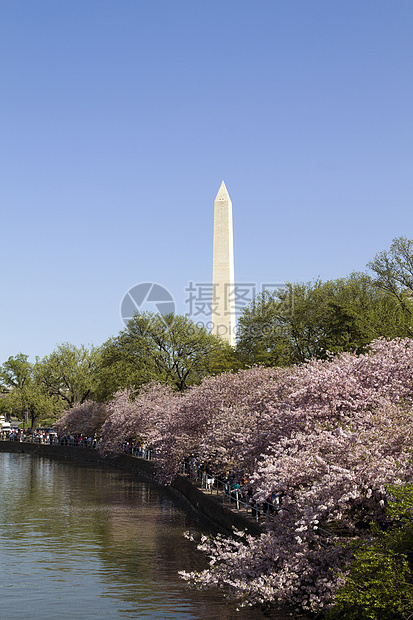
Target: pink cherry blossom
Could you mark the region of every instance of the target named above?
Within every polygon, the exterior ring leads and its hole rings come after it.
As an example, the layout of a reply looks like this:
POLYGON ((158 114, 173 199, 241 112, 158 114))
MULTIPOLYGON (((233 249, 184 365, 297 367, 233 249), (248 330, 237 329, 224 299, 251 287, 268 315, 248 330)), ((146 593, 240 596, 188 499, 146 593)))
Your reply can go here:
POLYGON ((168 484, 175 478, 181 460, 194 454, 202 461, 211 461, 217 470, 239 471, 247 477, 256 501, 263 502, 273 492, 283 490, 282 512, 259 538, 236 533, 230 538, 203 539, 201 547, 210 557, 209 568, 199 573, 183 574, 184 578, 200 587, 217 585, 246 604, 281 601, 308 610, 316 611, 331 603, 338 586, 344 581, 350 558, 349 540, 370 535, 369 522, 383 522, 391 484, 401 484, 412 479, 413 411, 413 339, 379 340, 372 342, 369 352, 359 355, 344 353, 323 361, 315 360, 286 369, 258 367, 208 378, 180 395, 163 385, 152 383, 137 394, 121 391, 108 406, 110 415, 103 427, 100 448, 104 453, 121 450, 122 441, 135 438, 153 447, 159 479, 168 484))

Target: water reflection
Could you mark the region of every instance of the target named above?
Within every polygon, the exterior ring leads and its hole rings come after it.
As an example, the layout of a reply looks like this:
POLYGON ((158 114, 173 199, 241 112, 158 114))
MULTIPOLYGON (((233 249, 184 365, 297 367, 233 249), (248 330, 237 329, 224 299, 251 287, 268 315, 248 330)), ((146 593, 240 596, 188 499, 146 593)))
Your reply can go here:
POLYGON ((237 613, 234 605, 225 603, 220 593, 189 591, 178 575, 178 571, 200 569, 206 561, 193 544, 182 536, 183 531, 190 530, 197 536, 209 528, 196 514, 186 510, 174 497, 148 482, 117 471, 50 460, 30 455, 0 453, 0 572, 2 576, 1 617, 5 620, 19 619, 26 616, 41 620, 60 618, 124 618, 224 620, 234 618, 254 620, 269 617, 259 610, 245 610, 237 613))

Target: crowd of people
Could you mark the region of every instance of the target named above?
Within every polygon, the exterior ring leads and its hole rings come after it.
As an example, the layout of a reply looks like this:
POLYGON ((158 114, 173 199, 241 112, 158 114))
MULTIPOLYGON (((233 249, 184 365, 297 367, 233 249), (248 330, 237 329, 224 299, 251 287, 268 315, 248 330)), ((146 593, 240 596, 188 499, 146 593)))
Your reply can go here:
POLYGON ((268 517, 275 516, 282 508, 282 498, 284 494, 282 488, 268 496, 263 504, 258 504, 253 495, 253 490, 244 471, 236 471, 234 472, 217 470, 212 462, 203 463, 197 457, 193 457, 185 459, 181 466, 181 472, 202 485, 201 487, 212 493, 215 489, 217 493, 221 491, 228 499, 229 503, 233 502, 239 510, 241 505, 247 512, 251 512, 252 516, 258 519, 262 516, 268 517))
POLYGON ((10 431, 3 431, 1 434, 1 439, 5 440, 21 442, 36 443, 54 445, 58 445, 88 447, 96 447, 97 440, 95 436, 75 435, 60 435, 53 429, 44 429, 40 428, 33 430, 26 430, 22 428, 13 427, 10 431))

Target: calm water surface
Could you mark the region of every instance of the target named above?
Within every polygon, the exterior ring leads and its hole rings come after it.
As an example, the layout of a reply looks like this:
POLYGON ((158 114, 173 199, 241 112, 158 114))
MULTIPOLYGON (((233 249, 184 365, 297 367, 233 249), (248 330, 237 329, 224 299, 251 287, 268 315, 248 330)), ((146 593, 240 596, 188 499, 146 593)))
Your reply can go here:
POLYGON ((31 455, 0 453, 0 619, 7 620, 28 618, 32 620, 108 618, 228 620, 233 618, 255 620, 281 617, 273 614, 269 616, 258 610, 236 610, 235 605, 226 603, 218 591, 204 592, 189 590, 178 575, 178 571, 200 569, 205 566, 205 556, 196 550, 196 545, 183 537, 183 532, 189 530, 197 537, 209 527, 166 492, 148 482, 122 472, 50 460, 31 455))

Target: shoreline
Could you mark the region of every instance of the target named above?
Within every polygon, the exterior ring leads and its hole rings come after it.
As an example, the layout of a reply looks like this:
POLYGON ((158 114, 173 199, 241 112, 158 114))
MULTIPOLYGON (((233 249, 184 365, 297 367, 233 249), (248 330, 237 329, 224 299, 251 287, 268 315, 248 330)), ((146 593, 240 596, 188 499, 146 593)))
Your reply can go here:
MULTIPOLYGON (((79 447, 7 441, 0 441, 0 452, 27 454, 82 464, 100 466, 106 468, 113 468, 140 476, 148 480, 165 491, 174 495, 177 500, 186 504, 187 508, 195 511, 219 532, 227 535, 232 533, 233 528, 244 530, 253 535, 258 536, 264 531, 260 525, 222 505, 221 501, 213 495, 202 491, 184 475, 178 474, 171 486, 162 485, 156 481, 154 462, 125 454, 112 457, 102 457, 96 449, 79 447)), ((308 616, 295 612, 290 608, 284 605, 279 608, 274 609, 274 619, 288 616, 302 620, 309 620, 308 616)))
POLYGON ((171 486, 162 485, 156 481, 154 463, 145 459, 125 454, 111 457, 103 457, 93 448, 54 445, 7 441, 0 441, 0 452, 20 453, 31 454, 56 459, 81 463, 92 463, 99 466, 114 468, 144 477, 166 491, 172 492, 187 503, 189 507, 197 512, 219 531, 231 534, 234 527, 241 530, 245 529, 251 534, 256 536, 263 532, 262 526, 223 505, 221 501, 212 494, 204 492, 199 488, 188 478, 181 474, 177 475, 171 486))

